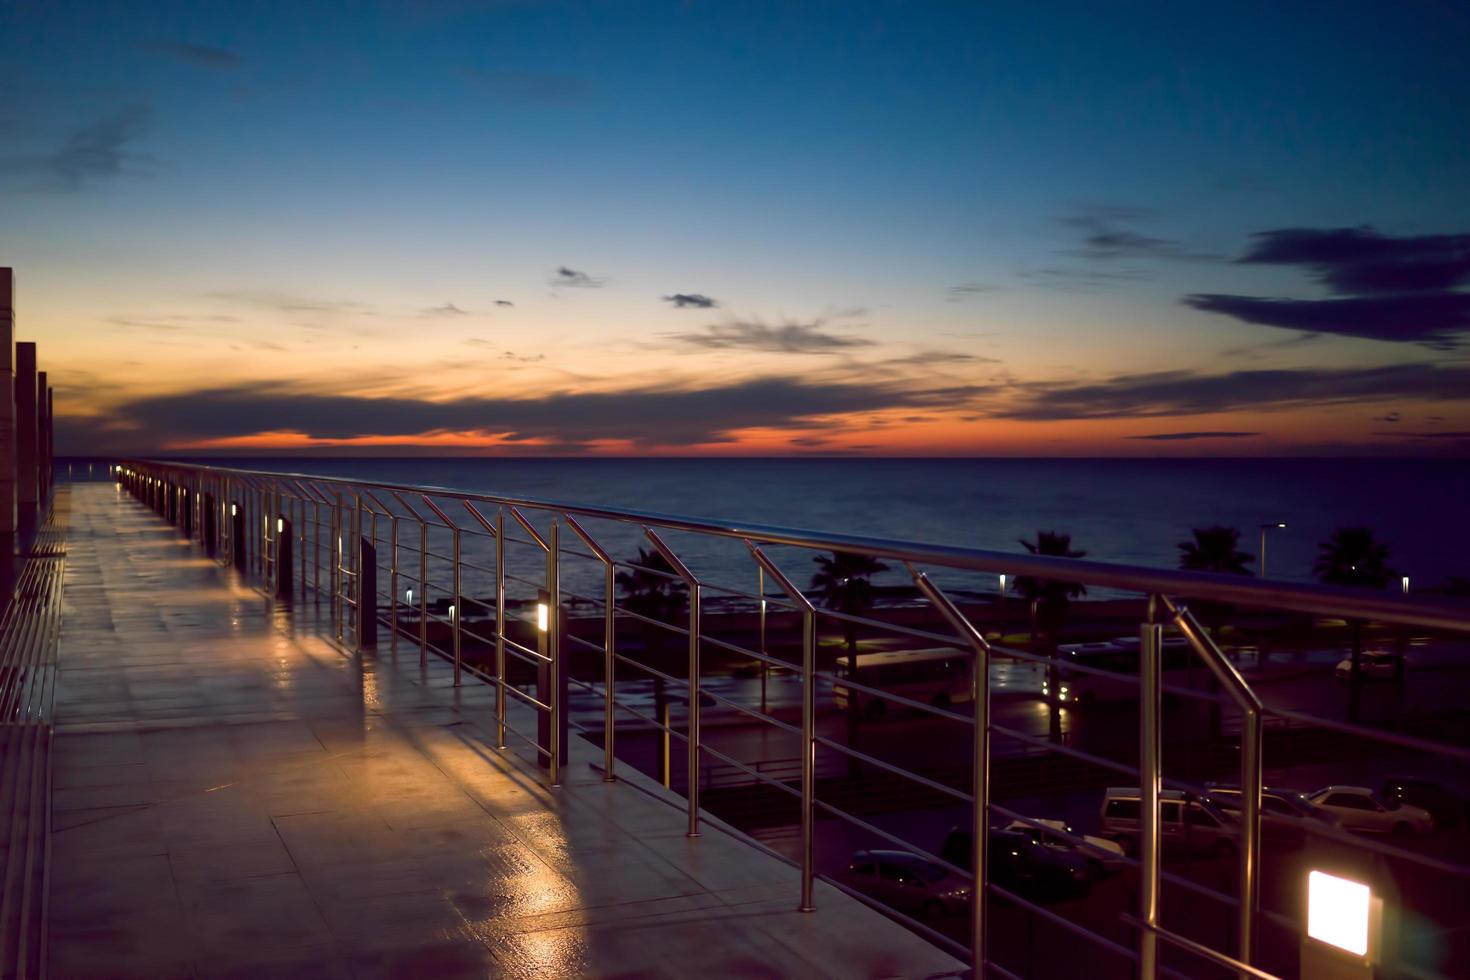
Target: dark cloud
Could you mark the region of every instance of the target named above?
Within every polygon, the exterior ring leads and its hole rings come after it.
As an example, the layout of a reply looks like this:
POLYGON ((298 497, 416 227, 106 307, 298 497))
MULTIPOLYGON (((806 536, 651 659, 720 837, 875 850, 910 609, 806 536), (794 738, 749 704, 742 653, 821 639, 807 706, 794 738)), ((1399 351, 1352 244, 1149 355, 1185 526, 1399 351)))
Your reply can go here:
POLYGON ((238 56, 224 49, 215 47, 184 42, 160 42, 150 46, 154 50, 171 58, 197 66, 217 70, 234 70, 240 66, 241 60, 238 56))
POLYGON ((110 426, 147 435, 157 445, 195 440, 219 439, 275 431, 298 431, 319 439, 343 439, 361 436, 411 437, 434 431, 474 431, 520 440, 545 439, 568 445, 604 439, 629 440, 640 446, 687 445, 730 440, 735 432, 748 428, 809 428, 827 416, 903 407, 944 406, 957 397, 957 388, 933 391, 777 377, 750 380, 696 390, 654 387, 617 392, 557 393, 534 399, 471 397, 437 401, 408 398, 366 398, 255 384, 198 390, 136 399, 113 407, 110 426))
POLYGON ((874 341, 849 335, 825 332, 824 321, 820 319, 809 324, 789 322, 773 327, 759 321, 736 321, 706 327, 704 332, 672 335, 672 339, 682 344, 709 349, 744 349, 770 352, 816 354, 872 345, 874 341))
POLYGON ((1222 314, 1245 322, 1280 328, 1396 342, 1412 342, 1443 351, 1458 346, 1458 335, 1470 329, 1470 293, 1440 292, 1352 297, 1318 300, 1303 300, 1216 294, 1196 294, 1183 298, 1185 304, 1201 311, 1222 314))
POLYGON ((1371 420, 1387 423, 1398 423, 1401 419, 1401 413, 1395 411, 1391 411, 1381 416, 1376 416, 1371 420))
POLYGON ((485 71, 471 69, 468 75, 482 88, 498 98, 550 107, 571 107, 585 104, 593 100, 594 93, 592 85, 584 79, 567 74, 511 71, 485 71))
POLYGON ((1132 440, 1165 441, 1189 441, 1203 439, 1240 438, 1259 436, 1261 432, 1239 431, 1186 431, 1130 436, 1125 438, 1132 440))
POLYGON ((663 300, 678 308, 695 308, 706 309, 718 307, 718 302, 712 298, 699 293, 675 293, 675 294, 663 296, 663 300))
POLYGON ((1316 278, 1337 294, 1399 293, 1443 290, 1470 282, 1470 235, 1464 234, 1390 237, 1365 226, 1356 228, 1318 229, 1295 228, 1266 231, 1253 236, 1255 243, 1238 261, 1242 263, 1300 266, 1312 270, 1316 278))
POLYGON ((991 411, 992 416, 1028 420, 1184 416, 1243 409, 1270 410, 1306 405, 1326 405, 1405 397, 1436 400, 1470 400, 1470 367, 1439 367, 1432 364, 1412 363, 1369 368, 1252 370, 1206 375, 1183 370, 1119 376, 1100 382, 1028 382, 1014 385, 1011 390, 1018 396, 1015 402, 991 411))
POLYGON ((998 359, 954 351, 926 350, 900 357, 889 358, 877 363, 882 366, 911 366, 930 367, 942 364, 971 363, 1001 363, 998 359))
POLYGON ((593 277, 584 272, 561 265, 548 281, 551 286, 556 287, 587 288, 599 288, 605 285, 606 279, 593 277))
POLYGON ((423 311, 424 315, 437 316, 460 316, 469 315, 468 311, 465 310, 452 303, 446 303, 440 306, 428 308, 423 311))
POLYGON ((515 304, 511 301, 503 299, 496 299, 493 304, 498 307, 514 307, 515 304))
POLYGON ((0 157, 0 173, 39 179, 40 190, 76 191, 97 182, 136 172, 149 158, 132 151, 132 144, 148 131, 153 116, 149 106, 136 104, 120 108, 73 130, 51 151, 0 157))

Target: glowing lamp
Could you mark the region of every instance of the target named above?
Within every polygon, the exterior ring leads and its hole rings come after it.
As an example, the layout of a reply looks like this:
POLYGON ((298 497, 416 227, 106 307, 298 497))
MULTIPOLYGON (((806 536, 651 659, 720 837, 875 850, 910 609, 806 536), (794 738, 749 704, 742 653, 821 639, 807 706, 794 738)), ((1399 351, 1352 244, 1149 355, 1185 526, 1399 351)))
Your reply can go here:
POLYGON ((278 516, 277 525, 277 529, 278 533, 283 533, 284 529, 284 519, 278 516))
POLYGON ((999 589, 1002 594, 1006 593, 1007 581, 1007 575, 1003 573, 999 575, 999 589))
POLYGON ((405 600, 407 604, 412 604, 414 594, 413 589, 406 589, 405 600))
POLYGON ((1407 594, 1409 591, 1410 580, 1409 576, 1403 576, 1401 579, 1401 588, 1403 593, 1407 594))
POLYGON ((448 608, 448 614, 452 622, 456 618, 457 612, 457 606, 452 604, 448 608))
POLYGON ((1308 875, 1308 900, 1307 935, 1311 939, 1359 957, 1368 957, 1373 926, 1375 904, 1369 885, 1314 870, 1308 875))
POLYGON ((546 632, 549 628, 549 608, 547 604, 543 603, 538 603, 537 608, 537 626, 539 631, 546 632))
POLYGON ((232 503, 230 507, 230 512, 232 517, 237 515, 238 511, 238 508, 236 504, 232 503))

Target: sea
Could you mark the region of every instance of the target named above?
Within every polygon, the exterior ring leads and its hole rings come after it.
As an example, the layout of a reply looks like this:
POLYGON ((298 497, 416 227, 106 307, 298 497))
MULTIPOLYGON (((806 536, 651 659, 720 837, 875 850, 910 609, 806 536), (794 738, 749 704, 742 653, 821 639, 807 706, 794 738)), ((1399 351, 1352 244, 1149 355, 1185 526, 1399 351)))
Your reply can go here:
MULTIPOLYGON (((1241 529, 1240 549, 1257 556, 1261 524, 1286 524, 1266 531, 1267 571, 1270 578, 1310 582, 1320 544, 1338 527, 1366 526, 1390 549, 1390 564, 1416 591, 1437 587, 1453 576, 1470 576, 1470 459, 1051 459, 773 458, 361 458, 299 457, 198 460, 214 465, 356 478, 689 516, 1016 552, 1040 530, 1063 532, 1091 559, 1166 568, 1178 567, 1179 546, 1194 528, 1220 524, 1241 529)), ((754 586, 754 566, 742 548, 691 541, 688 554, 696 572, 717 581, 754 586)), ((620 528, 602 543, 618 557, 631 556, 642 541, 636 528, 620 528)), ((595 569, 567 570, 577 588, 595 589, 595 569)), ((810 555, 793 568, 793 578, 809 577, 810 555)), ((518 559, 530 579, 539 557, 527 555, 518 559)), ((896 583, 906 578, 895 569, 886 576, 896 583)))

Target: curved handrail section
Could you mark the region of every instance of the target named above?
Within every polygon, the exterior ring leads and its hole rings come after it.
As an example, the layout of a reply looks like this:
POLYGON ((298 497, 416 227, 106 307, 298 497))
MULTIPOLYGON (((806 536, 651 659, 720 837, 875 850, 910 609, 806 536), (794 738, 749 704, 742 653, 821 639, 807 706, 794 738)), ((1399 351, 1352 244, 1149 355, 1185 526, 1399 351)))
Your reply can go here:
POLYGON ((1089 585, 1145 594, 1163 594, 1321 616, 1377 620, 1432 629, 1470 632, 1470 608, 1449 602, 1349 588, 998 551, 765 524, 738 522, 521 496, 496 494, 430 485, 414 485, 311 474, 218 467, 189 462, 145 459, 122 462, 239 478, 293 479, 419 495, 427 494, 472 501, 715 535, 767 544, 847 552, 902 562, 937 565, 960 570, 1082 582, 1089 585))

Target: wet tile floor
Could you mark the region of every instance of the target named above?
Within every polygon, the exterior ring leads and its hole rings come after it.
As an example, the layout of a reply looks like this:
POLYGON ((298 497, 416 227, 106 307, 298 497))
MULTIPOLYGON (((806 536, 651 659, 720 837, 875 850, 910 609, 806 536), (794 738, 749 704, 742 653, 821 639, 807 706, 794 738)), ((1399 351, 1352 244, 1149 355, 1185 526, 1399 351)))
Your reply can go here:
POLYGON ((956 973, 960 964, 863 906, 819 884, 816 913, 798 914, 795 871, 713 828, 688 840, 683 813, 626 782, 606 783, 589 765, 601 752, 575 738, 565 784, 553 791, 523 756, 493 749, 490 689, 472 680, 456 690, 447 664, 418 665, 416 651, 355 657, 332 644, 317 618, 266 600, 183 540, 174 529, 109 484, 72 484, 57 491, 71 497, 56 717, 49 939, 52 976, 70 978, 111 977, 919 977, 956 973))

